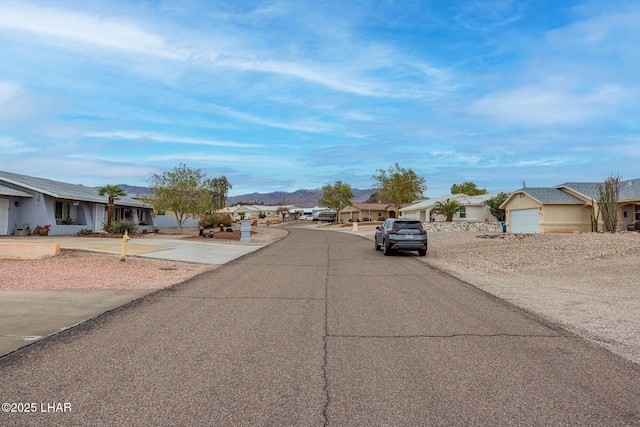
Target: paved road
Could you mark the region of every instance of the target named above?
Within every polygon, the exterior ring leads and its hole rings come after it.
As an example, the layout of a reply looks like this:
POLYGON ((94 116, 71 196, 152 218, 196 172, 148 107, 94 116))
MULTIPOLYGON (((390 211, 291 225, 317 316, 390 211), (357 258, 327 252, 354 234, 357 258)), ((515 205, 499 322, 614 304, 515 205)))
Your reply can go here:
POLYGON ((313 426, 450 425, 640 425, 640 367, 554 327, 407 256, 383 257, 369 240, 342 233, 293 228, 287 238, 197 278, 155 294, 0 359, 0 402, 35 402, 36 413, 0 413, 0 425, 225 425, 313 426), (70 407, 72 412, 51 412, 50 408, 62 410, 70 407))

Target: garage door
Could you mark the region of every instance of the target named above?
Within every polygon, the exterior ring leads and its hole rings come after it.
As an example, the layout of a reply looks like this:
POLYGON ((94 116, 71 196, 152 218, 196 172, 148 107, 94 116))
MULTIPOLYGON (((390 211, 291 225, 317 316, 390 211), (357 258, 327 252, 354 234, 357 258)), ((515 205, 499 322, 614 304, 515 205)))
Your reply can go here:
POLYGON ((0 235, 8 235, 8 227, 9 205, 9 199, 0 199, 0 235))
POLYGON ((539 233, 539 217, 538 208, 531 209, 515 210, 510 211, 510 227, 512 233, 539 233))

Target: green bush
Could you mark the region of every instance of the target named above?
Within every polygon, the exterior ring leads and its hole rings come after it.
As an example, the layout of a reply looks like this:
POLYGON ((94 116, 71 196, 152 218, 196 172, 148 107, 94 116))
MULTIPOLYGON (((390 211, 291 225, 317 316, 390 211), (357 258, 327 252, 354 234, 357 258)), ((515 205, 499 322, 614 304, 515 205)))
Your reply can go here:
POLYGON ((137 231, 137 226, 133 222, 125 220, 117 221, 112 222, 110 226, 107 226, 107 224, 103 224, 103 229, 107 232, 113 234, 125 234, 125 230, 130 234, 131 234, 137 231))
POLYGON ((82 228, 77 234, 81 236, 88 235, 93 235, 94 233, 94 231, 90 229, 86 229, 82 228))
POLYGON ((209 214, 211 215, 206 215, 199 220, 199 225, 204 228, 214 228, 219 226, 219 224, 223 224, 226 226, 230 226, 233 221, 229 215, 219 214, 209 214))

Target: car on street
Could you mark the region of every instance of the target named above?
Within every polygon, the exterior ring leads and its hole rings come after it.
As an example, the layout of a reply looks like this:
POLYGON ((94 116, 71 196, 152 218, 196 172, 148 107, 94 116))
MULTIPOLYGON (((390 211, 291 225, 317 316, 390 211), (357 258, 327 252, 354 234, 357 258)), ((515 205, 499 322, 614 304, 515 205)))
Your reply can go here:
POLYGON ((417 251, 420 256, 425 256, 427 252, 427 236, 426 231, 419 220, 404 219, 398 218, 389 218, 380 226, 376 227, 374 242, 376 250, 382 250, 384 255, 390 255, 398 251, 417 251))

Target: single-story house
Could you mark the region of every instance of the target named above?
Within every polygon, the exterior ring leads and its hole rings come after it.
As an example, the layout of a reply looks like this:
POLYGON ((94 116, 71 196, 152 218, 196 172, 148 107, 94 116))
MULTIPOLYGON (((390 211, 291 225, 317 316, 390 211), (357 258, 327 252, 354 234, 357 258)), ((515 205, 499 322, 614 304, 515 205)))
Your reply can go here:
POLYGON ((445 203, 447 199, 458 202, 463 205, 463 209, 455 214, 452 220, 458 222, 497 222, 496 218, 492 216, 490 212, 483 202, 495 196, 499 193, 488 193, 483 195, 468 196, 464 194, 457 194, 428 199, 410 205, 400 209, 401 217, 411 219, 417 219, 423 222, 434 221, 445 221, 446 217, 432 212, 435 208, 438 202, 445 203))
MULTIPOLYGON (((523 188, 514 192, 510 196, 501 206, 506 212, 507 231, 513 233, 592 232, 591 220, 598 213, 598 185, 603 183, 591 182, 568 182, 554 187, 523 188)), ((626 230, 628 225, 636 221, 640 221, 640 179, 620 181, 618 217, 620 230, 626 230)), ((600 216, 597 227, 600 231, 605 230, 600 216)))
MULTIPOLYGON (((28 227, 31 232, 38 226, 50 225, 49 235, 69 235, 76 234, 82 229, 88 229, 98 232, 103 232, 103 225, 107 220, 107 196, 99 196, 97 188, 89 187, 3 171, 0 171, 0 235, 9 235, 26 232, 28 227)), ((147 228, 151 232, 154 228, 153 207, 143 202, 126 196, 116 200, 113 220, 129 220, 135 223, 139 229, 147 228)))
MULTIPOLYGON (((239 212, 244 212, 244 219, 258 219, 262 215, 267 219, 277 220, 278 219, 282 219, 282 214, 278 211, 284 206, 249 205, 247 204, 239 204, 233 206, 224 208, 218 211, 220 213, 229 214, 233 220, 241 219, 240 218, 239 212)), ((287 205, 283 207, 288 209, 291 217, 295 214, 298 209, 295 205, 287 205)))
POLYGON ((345 222, 354 221, 352 222, 363 221, 367 218, 370 220, 375 221, 379 218, 390 218, 395 217, 395 208, 393 204, 379 203, 352 203, 352 204, 344 208, 339 211, 338 221, 345 222))

